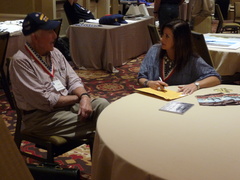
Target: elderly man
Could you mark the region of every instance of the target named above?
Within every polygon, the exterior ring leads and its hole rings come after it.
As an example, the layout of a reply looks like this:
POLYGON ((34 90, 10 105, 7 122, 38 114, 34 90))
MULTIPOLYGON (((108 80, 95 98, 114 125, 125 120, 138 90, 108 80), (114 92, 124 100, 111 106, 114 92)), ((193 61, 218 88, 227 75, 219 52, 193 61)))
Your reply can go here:
POLYGON ((104 108, 109 104, 107 100, 100 98, 92 100, 85 89, 82 81, 66 60, 60 51, 54 48, 54 43, 57 37, 57 36, 54 30, 59 24, 59 22, 49 20, 43 13, 31 13, 24 19, 22 32, 26 37, 26 44, 14 55, 10 65, 10 76, 12 84, 12 89, 18 106, 23 112, 23 123, 25 127, 23 131, 38 137, 52 136, 53 135, 69 138, 78 137, 86 134, 87 131, 95 130, 96 122, 99 115, 104 108))

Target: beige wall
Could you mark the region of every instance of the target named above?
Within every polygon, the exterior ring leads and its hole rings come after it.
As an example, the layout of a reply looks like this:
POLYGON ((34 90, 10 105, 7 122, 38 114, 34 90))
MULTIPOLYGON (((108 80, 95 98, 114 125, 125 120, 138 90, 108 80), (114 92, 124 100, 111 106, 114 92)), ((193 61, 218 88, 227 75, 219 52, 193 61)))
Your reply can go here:
MULTIPOLYGON (((53 10, 56 8, 55 5, 63 2, 66 0, 1 0, 0 3, 0 14, 26 14, 34 11, 38 11, 42 12, 48 16, 50 18, 56 18, 56 11, 53 10)), ((79 4, 80 4, 88 9, 92 11, 95 16, 95 17, 99 18, 107 14, 112 13, 117 13, 118 4, 118 0, 98 0, 98 3, 95 2, 95 0, 78 0, 79 4), (111 11, 110 13, 110 9, 111 7, 111 11)))
POLYGON ((0 3, 0 13, 17 14, 25 14, 32 11, 34 8, 34 3, 33 1, 35 0, 22 0, 24 1, 20 0, 1 0, 0 3))
MULTIPOLYGON (((63 29, 60 34, 65 34, 66 28, 67 30, 68 24, 67 19, 63 8, 63 4, 66 0, 0 0, 0 21, 19 19, 25 17, 26 14, 36 11, 37 12, 42 12, 46 15, 51 19, 59 18, 63 18, 63 29)), ((95 0, 78 0, 78 3, 90 10, 93 14, 94 14, 95 18, 101 18, 101 17, 106 15, 107 14, 114 14, 118 13, 118 10, 121 10, 121 6, 118 5, 118 0, 98 0, 97 4, 95 0)))

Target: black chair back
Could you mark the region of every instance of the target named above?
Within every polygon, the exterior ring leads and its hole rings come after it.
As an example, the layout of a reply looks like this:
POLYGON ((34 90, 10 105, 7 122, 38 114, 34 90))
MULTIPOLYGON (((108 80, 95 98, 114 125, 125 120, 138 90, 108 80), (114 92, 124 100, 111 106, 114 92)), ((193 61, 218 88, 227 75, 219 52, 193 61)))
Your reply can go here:
POLYGON ((158 31, 158 27, 157 29, 156 25, 150 24, 148 24, 148 28, 152 43, 153 44, 160 43, 160 35, 158 31))
POLYGON ((2 32, 4 33, 0 33, 0 66, 1 80, 1 84, 6 96, 9 103, 12 109, 15 109, 14 104, 14 102, 12 100, 12 94, 8 85, 8 80, 7 78, 4 70, 5 66, 6 53, 8 44, 8 41, 10 36, 9 32, 2 32))
POLYGON ((192 39, 195 50, 198 54, 200 56, 211 66, 213 67, 212 59, 207 46, 205 39, 203 34, 192 31, 192 39))
POLYGON ((54 21, 59 21, 61 23, 59 25, 55 30, 57 37, 58 38, 60 34, 62 22, 62 18, 57 18, 59 19, 54 19, 54 21))
POLYGON ((224 19, 219 5, 217 4, 215 4, 215 12, 219 21, 217 28, 216 33, 221 33, 222 26, 223 26, 224 19))

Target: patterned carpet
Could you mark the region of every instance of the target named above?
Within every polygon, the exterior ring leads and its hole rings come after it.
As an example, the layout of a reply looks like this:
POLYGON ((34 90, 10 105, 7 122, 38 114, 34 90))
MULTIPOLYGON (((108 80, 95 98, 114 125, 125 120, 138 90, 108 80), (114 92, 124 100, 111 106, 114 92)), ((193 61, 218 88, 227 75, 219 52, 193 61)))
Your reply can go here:
MULTIPOLYGON (((85 84, 85 87, 92 97, 99 97, 106 98, 110 103, 122 97, 134 92, 134 89, 139 87, 137 83, 137 74, 139 70, 140 65, 144 55, 130 61, 124 65, 116 68, 120 72, 116 73, 109 73, 105 71, 99 70, 76 70, 77 73, 82 79, 85 84)), ((63 167, 76 168, 80 169, 81 173, 81 180, 91 180, 90 172, 91 174, 91 164, 89 147, 87 145, 83 145, 70 151, 56 158, 56 162, 62 165, 63 167)), ((10 131, 10 133, 14 136, 15 125, 16 121, 16 116, 15 111, 11 110, 9 105, 2 90, 0 88, 0 111, 5 122, 10 131)), ((21 147, 26 151, 35 154, 42 156, 43 152, 41 151, 36 151, 33 146, 33 145, 28 142, 24 142, 21 147)), ((28 158, 25 158, 26 162, 31 163, 35 163, 37 162, 28 158)))

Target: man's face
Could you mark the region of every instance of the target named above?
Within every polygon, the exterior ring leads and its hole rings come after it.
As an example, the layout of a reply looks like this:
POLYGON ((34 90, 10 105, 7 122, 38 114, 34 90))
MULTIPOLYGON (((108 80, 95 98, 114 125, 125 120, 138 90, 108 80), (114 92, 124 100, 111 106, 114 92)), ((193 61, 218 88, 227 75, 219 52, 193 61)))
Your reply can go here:
POLYGON ((45 55, 49 53, 49 52, 53 50, 55 41, 57 37, 57 36, 54 30, 39 30, 35 33, 34 34, 33 41, 35 49, 40 55, 45 55))

